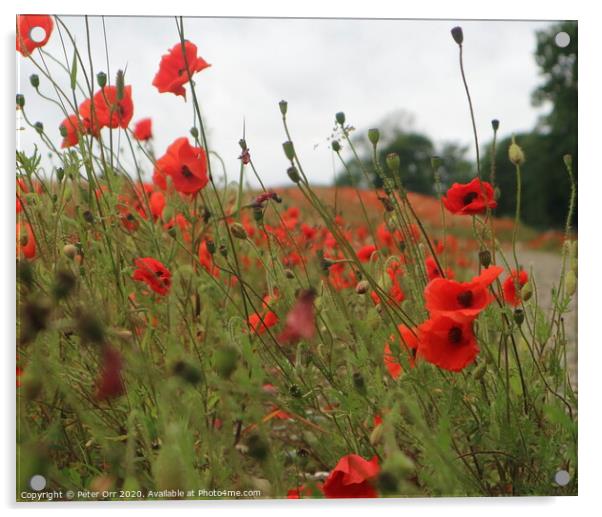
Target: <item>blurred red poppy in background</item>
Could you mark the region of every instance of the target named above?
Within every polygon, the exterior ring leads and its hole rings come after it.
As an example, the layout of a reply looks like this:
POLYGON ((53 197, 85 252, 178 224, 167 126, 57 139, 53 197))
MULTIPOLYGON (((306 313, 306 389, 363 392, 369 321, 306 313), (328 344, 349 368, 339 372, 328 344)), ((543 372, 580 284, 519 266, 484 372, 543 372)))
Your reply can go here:
POLYGON ((378 463, 378 457, 374 456, 369 462, 357 454, 350 454, 341 458, 326 480, 323 485, 323 492, 327 498, 370 498, 379 497, 371 482, 380 473, 380 467, 378 463))
POLYGON ((123 394, 125 389, 122 377, 123 362, 121 354, 117 349, 107 346, 103 349, 102 360, 102 368, 97 383, 96 396, 97 400, 106 400, 117 397, 123 394))
MULTIPOLYGON (((408 327, 402 324, 398 324, 398 329, 401 336, 399 346, 401 353, 408 352, 409 354, 409 362, 410 366, 414 366, 415 351, 418 347, 419 343, 416 330, 413 331, 408 327)), ((397 378, 402 373, 403 369, 400 363, 393 352, 390 343, 387 342, 384 349, 384 362, 385 366, 392 378, 397 378)), ((391 335, 389 341, 393 342, 397 336, 393 335, 391 335)))
POLYGON ((140 120, 135 124, 133 133, 136 140, 143 141, 147 141, 153 137, 152 130, 152 122, 151 118, 145 118, 140 120))
POLYGON ((182 49, 182 44, 178 43, 166 54, 162 56, 160 63, 159 70, 154 77, 152 85, 157 88, 160 93, 170 92, 176 95, 186 96, 186 92, 182 85, 188 82, 193 74, 202 70, 210 66, 203 58, 197 56, 197 46, 188 41, 184 41, 185 55, 182 49))
POLYGON ((36 252, 36 242, 30 223, 16 223, 16 239, 17 257, 23 256, 28 259, 32 259, 35 258, 36 252))
POLYGON ((494 190, 490 183, 474 178, 471 182, 464 184, 454 183, 452 186, 442 198, 442 202, 451 213, 465 215, 472 215, 484 213, 487 208, 493 209, 497 207, 497 203, 494 198, 494 190))
POLYGON ((132 275, 132 279, 146 283, 154 292, 161 295, 165 295, 169 292, 171 285, 171 273, 159 260, 149 257, 135 259, 135 264, 137 268, 132 275))
POLYGON ((47 15, 17 15, 17 22, 16 45, 16 50, 20 52, 23 56, 27 57, 37 48, 43 47, 48 41, 53 30, 54 24, 52 18, 47 15), (34 30, 39 28, 40 33, 38 38, 34 30), (44 33, 42 38, 41 30, 44 33))
POLYGON ((285 327, 278 338, 279 342, 290 343, 295 343, 302 338, 307 339, 311 339, 315 333, 314 301, 317 293, 312 289, 301 291, 293 307, 286 316, 286 323, 285 327))

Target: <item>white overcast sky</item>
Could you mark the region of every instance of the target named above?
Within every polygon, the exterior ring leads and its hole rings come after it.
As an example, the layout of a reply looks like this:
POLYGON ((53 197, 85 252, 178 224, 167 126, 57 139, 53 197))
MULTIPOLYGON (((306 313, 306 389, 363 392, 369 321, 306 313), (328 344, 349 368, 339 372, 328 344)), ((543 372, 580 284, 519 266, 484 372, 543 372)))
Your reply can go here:
MULTIPOLYGON (((548 26, 551 22, 511 21, 273 19, 185 18, 185 36, 197 45, 200 55, 213 66, 196 75, 197 90, 208 128, 210 147, 224 158, 230 179, 237 179, 243 118, 246 122, 246 138, 258 170, 267 185, 289 184, 285 171, 287 164, 280 145, 285 140, 277 101, 285 98, 289 104, 289 125, 308 178, 319 184, 333 181, 333 159, 327 140, 333 128, 335 112, 345 111, 349 124, 364 132, 392 112, 403 110, 414 116, 414 128, 429 135, 437 143, 448 141, 471 144, 472 131, 458 65, 458 49, 449 32, 454 25, 463 26, 465 67, 473 99, 481 141, 487 141, 491 133, 490 120, 500 119, 502 136, 532 128, 542 111, 531 107, 530 95, 540 80, 533 56, 536 30, 548 26)), ((111 74, 127 66, 127 83, 132 85, 135 110, 133 121, 149 116, 153 119, 156 152, 159 157, 175 137, 188 136, 192 121, 192 103, 171 94, 160 94, 151 84, 162 54, 179 41, 174 18, 157 17, 105 17, 111 74)), ((31 63, 18 55, 17 91, 25 94, 28 117, 42 121, 58 146, 61 140, 58 127, 64 116, 56 106, 37 97, 27 79, 35 70, 31 63)), ((107 70, 101 18, 90 17, 91 49, 96 71, 107 70)), ((83 17, 64 17, 81 49, 86 49, 85 25, 83 17)), ((39 138, 29 129, 18 133, 20 147, 30 151, 39 138)), ((65 61, 57 29, 45 49, 65 61)), ((41 90, 48 95, 54 94, 48 82, 41 78, 41 90)), ((66 74, 62 73, 62 83, 68 85, 66 74)))

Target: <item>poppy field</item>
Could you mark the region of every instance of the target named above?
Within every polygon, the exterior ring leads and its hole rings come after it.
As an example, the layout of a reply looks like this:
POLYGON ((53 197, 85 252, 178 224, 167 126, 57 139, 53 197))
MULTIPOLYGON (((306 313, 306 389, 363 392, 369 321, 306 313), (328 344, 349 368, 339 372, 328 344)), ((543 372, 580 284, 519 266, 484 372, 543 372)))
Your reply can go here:
MULTIPOLYGON (((282 119, 282 142, 273 142, 274 159, 286 159, 281 188, 263 186, 260 166, 253 162, 253 134, 241 135, 237 181, 221 181, 220 157, 209 147, 202 103, 194 88, 216 64, 186 37, 186 19, 172 20, 173 46, 157 57, 153 85, 158 96, 189 106, 194 126, 185 121, 166 148, 156 148, 153 138, 152 106, 139 106, 126 69, 110 73, 88 56, 85 42, 75 41, 61 16, 18 15, 16 57, 31 62, 38 72, 19 85, 16 98, 17 128, 35 132, 39 146, 34 152, 16 151, 17 367, 17 500, 113 500, 577 495, 577 390, 570 350, 577 338, 565 322, 576 309, 577 243, 572 223, 577 199, 572 157, 565 154, 563 164, 572 186, 565 227, 556 233, 558 266, 545 293, 539 281, 545 273, 521 260, 528 231, 521 223, 521 176, 529 171, 529 158, 515 140, 506 151, 515 172, 515 192, 497 190, 495 161, 487 169, 478 161, 471 181, 446 185, 440 178, 441 158, 431 157, 437 198, 406 191, 398 154, 378 160, 380 133, 376 127, 367 133, 374 157, 370 172, 381 179, 382 188, 316 187, 309 181, 289 125, 297 107, 275 98, 274 107, 282 119), (47 127, 28 111, 28 99, 39 95, 65 115, 60 127, 47 127), (499 218, 495 213, 500 194, 516 196, 515 217, 499 218), (51 55, 43 49, 51 38, 61 38, 64 55, 51 55), (65 77, 59 81, 48 70, 49 61, 59 63, 65 77), (31 488, 33 476, 44 476, 45 492, 31 488), (262 189, 244 189, 244 177, 256 178, 262 189), (32 36, 41 27, 44 38, 32 36)), ((345 168, 357 160, 352 123, 343 112, 333 112, 332 154, 345 168)), ((457 47, 462 68, 463 30, 452 27, 449 43, 457 47)), ((493 120, 494 145, 499 123, 493 120)))

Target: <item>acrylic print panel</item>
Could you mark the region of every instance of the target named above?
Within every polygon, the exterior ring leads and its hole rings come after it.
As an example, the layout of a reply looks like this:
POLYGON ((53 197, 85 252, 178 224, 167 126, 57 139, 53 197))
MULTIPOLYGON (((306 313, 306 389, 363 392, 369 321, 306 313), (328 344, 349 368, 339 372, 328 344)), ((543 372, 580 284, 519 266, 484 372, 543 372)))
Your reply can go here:
POLYGON ((566 21, 371 20, 45 16, 17 16, 17 432, 17 501, 35 501, 576 495, 577 491, 577 346, 576 323, 577 255, 577 22, 566 21))

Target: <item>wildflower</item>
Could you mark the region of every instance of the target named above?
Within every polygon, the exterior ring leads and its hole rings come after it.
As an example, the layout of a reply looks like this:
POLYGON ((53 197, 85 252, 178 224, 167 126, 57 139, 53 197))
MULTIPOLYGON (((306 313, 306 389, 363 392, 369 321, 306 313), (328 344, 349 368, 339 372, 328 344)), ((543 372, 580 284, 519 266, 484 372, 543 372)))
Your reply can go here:
POLYGON ((488 290, 489 285, 500 275, 503 270, 500 266, 492 266, 483 270, 479 276, 475 277, 469 282, 461 282, 440 278, 432 280, 426 287, 424 292, 426 307, 430 314, 441 314, 453 318, 467 319, 476 317, 494 299, 488 290))
POLYGON ((97 382, 96 395, 97 400, 105 400, 118 397, 124 393, 125 389, 122 377, 123 361, 120 352, 116 349, 108 346, 103 349, 102 368, 97 382))
POLYGON ((251 330, 251 333, 255 334, 260 335, 267 331, 267 329, 272 327, 278 323, 278 316, 272 311, 268 310, 262 315, 259 313, 255 313, 249 316, 248 323, 251 330))
POLYGON ((151 193, 149 200, 149 205, 151 213, 155 221, 161 217, 164 209, 166 205, 165 195, 160 191, 156 191, 151 193))
MULTIPOLYGON (((442 276, 441 272, 436 262, 433 257, 430 256, 425 259, 425 264, 429 281, 431 281, 437 278, 441 278, 442 276)), ((452 271, 450 267, 445 270, 445 276, 448 278, 453 278, 454 274, 453 269, 452 271)))
POLYGON ((184 43, 185 54, 183 51, 181 42, 175 45, 161 58, 159 69, 154 78, 152 84, 157 88, 160 93, 170 92, 178 96, 186 97, 186 92, 182 85, 188 82, 193 74, 201 71, 210 66, 203 58, 197 56, 197 46, 186 40, 184 43))
POLYGON ((362 262, 369 262, 373 254, 376 250, 376 247, 373 245, 367 245, 363 247, 357 252, 358 259, 362 262))
POLYGON ((484 213, 487 208, 493 209, 497 207, 497 203, 494 198, 494 190, 490 183, 475 178, 471 182, 464 184, 454 183, 452 186, 442 198, 442 202, 451 213, 463 215, 472 215, 484 213))
POLYGON ((63 141, 60 148, 68 148, 77 145, 79 141, 79 135, 84 132, 84 126, 77 115, 70 115, 61 123, 60 128, 61 134, 63 137, 63 141))
POLYGON ((379 474, 380 470, 377 456, 374 456, 369 462, 357 454, 350 454, 341 458, 326 480, 323 485, 323 492, 327 498, 373 498, 378 496, 376 491, 371 482, 379 474))
POLYGON ((16 243, 17 257, 23 256, 28 259, 33 259, 36 255, 36 243, 33 231, 29 223, 16 223, 16 243))
POLYGON ((472 319, 460 320, 453 319, 443 315, 435 315, 418 327, 420 337, 418 351, 425 360, 441 368, 452 371, 459 371, 474 361, 479 352, 477 341, 472 329, 472 319))
POLYGON ((520 288, 526 284, 529 280, 527 272, 523 270, 517 271, 513 270, 508 278, 504 281, 503 286, 504 299, 509 304, 513 306, 518 306, 521 302, 521 295, 519 291, 517 291, 517 286, 520 288))
POLYGON ((152 139, 153 136, 152 131, 152 122, 151 118, 145 118, 140 120, 135 124, 133 134, 135 139, 141 141, 146 141, 152 139))
POLYGON ((115 128, 119 127, 124 129, 127 128, 133 116, 134 108, 132 100, 132 87, 129 85, 124 87, 123 92, 123 98, 118 99, 117 86, 108 86, 102 89, 95 94, 93 100, 96 116, 100 127, 104 127, 115 128))
MULTIPOLYGON (((416 330, 411 329, 403 324, 399 324, 398 329, 400 336, 400 347, 401 351, 407 350, 410 354, 409 364, 413 366, 416 353, 419 343, 416 330)), ((384 363, 387 370, 393 379, 396 379, 402 372, 402 367, 391 349, 391 344, 387 342, 384 349, 384 363)), ((391 335, 389 339, 390 342, 394 342, 395 336, 391 335)))
POLYGON ((16 50, 20 52, 24 57, 28 56, 37 48, 43 47, 48 41, 52 33, 54 25, 51 17, 47 15, 17 15, 17 22, 16 45, 16 50), (41 28, 44 32, 44 38, 39 41, 32 40, 32 31, 37 28, 41 28))
POLYGON ((156 168, 159 174, 167 175, 171 177, 175 188, 178 192, 188 194, 193 194, 204 188, 208 182, 207 167, 207 158, 205 150, 203 148, 191 146, 187 138, 183 137, 177 139, 168 147, 166 152, 156 163, 156 168))
POLYGON ((155 259, 150 257, 136 259, 135 264, 137 267, 132 276, 133 280, 144 282, 155 292, 161 295, 165 295, 169 292, 171 285, 171 273, 162 263, 155 259))
POLYGON ((92 109, 93 108, 91 99, 85 99, 80 105, 78 109, 84 128, 86 133, 97 137, 99 136, 101 127, 99 123, 98 114, 94 104, 94 113, 92 109))
POLYGON ((296 303, 286 316, 286 324, 284 329, 278 337, 279 342, 295 343, 302 338, 307 339, 311 339, 315 333, 314 301, 316 294, 312 288, 301 292, 297 299, 296 303))

